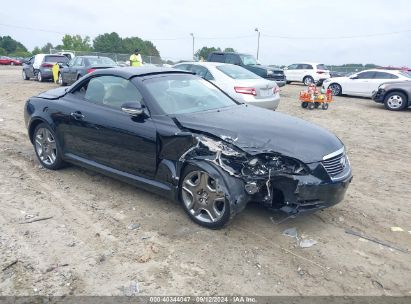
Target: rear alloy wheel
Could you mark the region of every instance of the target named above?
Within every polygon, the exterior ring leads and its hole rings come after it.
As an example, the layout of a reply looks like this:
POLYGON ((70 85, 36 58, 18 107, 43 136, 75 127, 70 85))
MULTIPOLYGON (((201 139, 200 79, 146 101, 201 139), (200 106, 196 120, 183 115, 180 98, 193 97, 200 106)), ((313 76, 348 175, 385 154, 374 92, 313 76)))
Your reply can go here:
POLYGON ((24 69, 22 71, 22 76, 23 80, 29 80, 29 78, 26 73, 24 69))
POLYGON ((11 62, 10 65, 13 66, 16 64, 13 62, 11 62))
POLYGON ((309 76, 305 76, 303 80, 303 83, 307 86, 308 86, 314 83, 314 81, 313 77, 309 76))
POLYGON ((328 86, 329 90, 330 89, 333 96, 337 96, 341 95, 342 91, 341 87, 340 85, 336 83, 333 83, 328 86))
POLYGON ((33 136, 33 142, 36 154, 40 162, 44 167, 48 169, 55 170, 60 169, 64 164, 61 157, 61 153, 54 133, 48 125, 44 123, 40 123, 35 129, 33 136))
POLYGON ((43 82, 43 78, 41 72, 42 71, 38 71, 37 75, 37 79, 39 82, 43 82))
POLYGON ((62 74, 60 72, 58 75, 58 84, 61 86, 65 86, 66 84, 63 80, 62 74))
POLYGON ((228 201, 227 201, 225 193, 217 189, 216 181, 206 172, 198 168, 195 168, 186 174, 181 185, 181 197, 184 209, 187 212, 191 219, 200 225, 209 228, 215 229, 223 227, 230 220, 230 206, 228 201))
POLYGON ((386 109, 393 111, 399 111, 407 107, 407 100, 406 96, 403 93, 399 92, 391 92, 390 94, 389 92, 385 98, 384 103, 386 109))

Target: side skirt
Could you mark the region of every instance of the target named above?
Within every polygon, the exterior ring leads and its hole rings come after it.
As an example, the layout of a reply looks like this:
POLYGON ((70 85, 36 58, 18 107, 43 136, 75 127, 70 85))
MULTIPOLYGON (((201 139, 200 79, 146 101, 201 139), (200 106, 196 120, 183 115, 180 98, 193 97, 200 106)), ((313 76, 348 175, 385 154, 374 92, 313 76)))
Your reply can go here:
POLYGON ((75 155, 71 153, 64 154, 64 160, 71 163, 100 173, 111 177, 116 179, 138 187, 153 193, 158 194, 167 198, 174 200, 176 196, 175 193, 176 192, 175 188, 171 185, 154 180, 135 175, 112 168, 98 163, 75 155))

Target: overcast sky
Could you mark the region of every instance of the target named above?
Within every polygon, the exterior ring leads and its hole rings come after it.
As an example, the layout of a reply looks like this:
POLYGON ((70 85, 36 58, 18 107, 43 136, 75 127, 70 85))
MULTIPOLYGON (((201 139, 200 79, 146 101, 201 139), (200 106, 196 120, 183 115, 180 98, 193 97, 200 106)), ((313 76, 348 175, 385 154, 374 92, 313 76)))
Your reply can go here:
POLYGON ((23 43, 31 50, 36 46, 41 46, 48 42, 59 44, 64 33, 73 34, 88 35, 92 38, 101 33, 116 31, 121 37, 136 36, 153 41, 163 58, 178 59, 190 59, 192 55, 192 39, 189 33, 194 33, 196 50, 203 46, 232 47, 241 52, 256 54, 257 44, 257 33, 253 30, 257 27, 261 31, 260 46, 260 61, 265 64, 289 64, 300 61, 316 61, 328 64, 357 63, 374 63, 384 65, 411 66, 411 1, 407 0, 281 0, 208 0, 204 1, 188 0, 120 0, 112 1, 90 0, 83 1, 75 0, 67 1, 41 0, 31 1, 14 0, 3 3, 0 13, 0 36, 9 35, 23 43), (305 37, 318 38, 332 38, 370 35, 372 36, 346 39, 300 39, 305 37), (56 33, 12 27, 4 25, 35 28, 54 32, 56 33), (373 34, 397 32, 403 33, 377 36, 373 34), (177 39, 173 40, 156 40, 160 38, 177 39))

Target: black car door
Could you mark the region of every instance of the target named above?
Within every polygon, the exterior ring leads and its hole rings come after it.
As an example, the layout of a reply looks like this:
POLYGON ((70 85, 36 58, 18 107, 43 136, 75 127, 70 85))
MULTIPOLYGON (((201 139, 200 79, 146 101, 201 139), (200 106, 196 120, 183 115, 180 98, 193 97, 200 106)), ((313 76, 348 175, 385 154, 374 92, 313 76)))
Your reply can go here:
POLYGON ((139 101, 143 103, 142 96, 137 88, 131 81, 115 76, 102 75, 92 78, 79 88, 63 97, 61 105, 61 112, 56 122, 58 135, 62 143, 63 153, 67 156, 76 158, 82 161, 91 161, 98 164, 135 175, 144 176, 149 178, 154 176, 156 169, 156 130, 151 118, 136 119, 121 111, 121 105, 126 102, 132 102, 139 101))

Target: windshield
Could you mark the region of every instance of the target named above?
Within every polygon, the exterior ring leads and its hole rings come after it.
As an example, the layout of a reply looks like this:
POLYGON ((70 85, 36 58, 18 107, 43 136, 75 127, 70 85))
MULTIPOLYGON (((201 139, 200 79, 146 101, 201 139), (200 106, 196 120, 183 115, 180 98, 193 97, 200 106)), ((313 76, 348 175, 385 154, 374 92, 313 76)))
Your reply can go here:
POLYGON ((226 75, 233 79, 259 79, 260 77, 253 73, 239 66, 233 65, 221 65, 219 66, 215 67, 226 75))
POLYGON ((44 61, 45 62, 50 62, 55 63, 57 62, 62 63, 66 63, 70 60, 65 56, 45 56, 44 61))
POLYGON ((173 114, 190 113, 210 110, 237 105, 238 104, 228 97, 218 89, 207 81, 199 77, 192 75, 168 75, 166 76, 156 77, 143 81, 147 88, 147 89, 162 110, 166 114, 173 114))
POLYGON ((93 58, 87 58, 88 62, 89 60, 90 65, 108 65, 115 66, 116 64, 113 60, 107 57, 97 57, 93 58))
POLYGON ((258 64, 255 58, 251 55, 243 55, 241 54, 239 55, 244 65, 256 65, 258 64))

